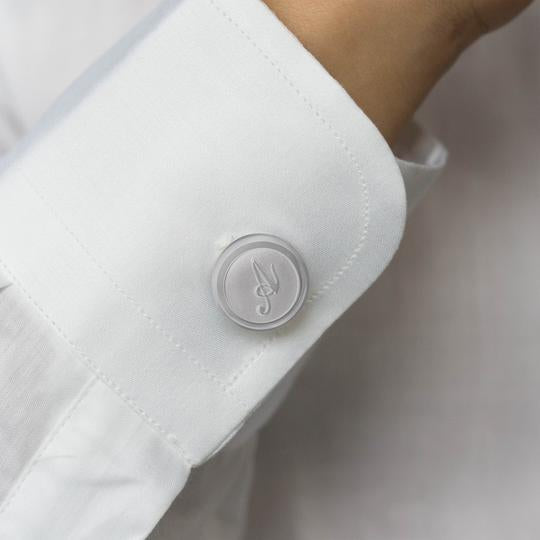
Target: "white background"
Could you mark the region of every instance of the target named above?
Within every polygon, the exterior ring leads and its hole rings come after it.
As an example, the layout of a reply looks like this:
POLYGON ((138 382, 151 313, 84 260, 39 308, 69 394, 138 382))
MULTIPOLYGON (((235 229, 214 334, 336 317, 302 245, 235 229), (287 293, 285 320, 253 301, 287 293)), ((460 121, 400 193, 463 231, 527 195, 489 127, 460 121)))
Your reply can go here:
POLYGON ((390 268, 350 312, 333 327, 279 413, 261 435, 249 539, 340 540, 531 540, 540 538, 540 8, 538 4, 508 28, 483 40, 467 53, 434 92, 419 115, 450 148, 451 160, 448 170, 410 220, 402 246, 390 268))
MULTIPOLYGON (((261 436, 247 539, 254 540, 530 540, 540 538, 540 8, 538 4, 511 26, 476 45, 440 84, 419 115, 448 146, 452 155, 448 172, 410 219, 403 245, 391 266, 373 287, 327 335, 283 407, 261 436)), ((9 147, 34 121, 71 79, 158 1, 130 0, 82 2, 2 0, 0 6, 0 149, 9 147)))

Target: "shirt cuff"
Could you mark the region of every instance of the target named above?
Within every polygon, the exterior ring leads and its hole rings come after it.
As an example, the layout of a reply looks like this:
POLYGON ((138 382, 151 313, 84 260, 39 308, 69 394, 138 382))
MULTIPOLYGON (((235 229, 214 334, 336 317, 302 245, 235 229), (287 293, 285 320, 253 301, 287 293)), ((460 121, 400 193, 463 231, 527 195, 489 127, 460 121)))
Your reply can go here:
POLYGON ((204 461, 230 439, 259 404, 335 320, 369 287, 391 260, 402 237, 406 212, 405 186, 396 160, 380 133, 346 93, 263 4, 256 0, 188 0, 168 2, 142 23, 72 86, 25 143, 4 163, 0 185, 0 270, 71 351, 73 360, 63 365, 53 383, 61 386, 66 405, 51 408, 53 428, 11 490, 0 516, 0 536, 27 538, 42 530, 41 538, 90 536, 144 538, 184 483, 189 469, 204 461), (275 331, 256 332, 241 327, 226 318, 211 295, 212 269, 224 246, 236 238, 255 233, 274 234, 296 247, 311 277, 305 306, 291 322, 275 331), (63 504, 78 509, 97 498, 106 501, 145 498, 158 502, 142 515, 136 505, 95 504, 77 521, 64 521, 63 504), (100 479, 125 478, 128 467, 130 482, 95 482, 95 470, 100 479), (49 487, 46 499, 35 499, 45 481, 49 487))
POLYGON ((447 164, 448 152, 442 143, 431 134, 426 131, 416 122, 412 122, 404 130, 394 148, 400 170, 403 176, 407 199, 407 207, 408 213, 412 212, 423 198, 433 183, 439 178, 447 164))

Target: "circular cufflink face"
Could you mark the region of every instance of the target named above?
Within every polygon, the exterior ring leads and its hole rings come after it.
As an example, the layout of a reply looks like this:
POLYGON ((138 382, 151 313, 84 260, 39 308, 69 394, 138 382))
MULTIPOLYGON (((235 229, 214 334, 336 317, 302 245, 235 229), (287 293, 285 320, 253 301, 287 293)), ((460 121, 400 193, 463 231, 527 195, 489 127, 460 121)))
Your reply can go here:
POLYGON ((213 291, 219 305, 228 317, 243 327, 256 330, 269 330, 281 326, 294 317, 304 304, 308 287, 308 276, 306 268, 300 256, 292 246, 275 236, 263 234, 254 234, 240 238, 229 245, 218 258, 213 275, 213 291))

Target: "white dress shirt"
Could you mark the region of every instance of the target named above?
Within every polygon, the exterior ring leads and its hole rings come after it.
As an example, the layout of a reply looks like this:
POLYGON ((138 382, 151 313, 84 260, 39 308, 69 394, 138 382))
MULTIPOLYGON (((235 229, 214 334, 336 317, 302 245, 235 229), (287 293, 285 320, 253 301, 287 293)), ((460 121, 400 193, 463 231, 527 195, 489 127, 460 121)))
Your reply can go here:
MULTIPOLYGON (((247 494, 254 433, 280 401, 301 361, 321 336, 371 285, 391 260, 402 237, 407 207, 412 208, 446 162, 446 153, 438 142, 413 125, 404 136, 398 161, 376 128, 344 91, 259 0, 187 0, 162 4, 76 81, 33 130, 3 161, 0 182, 0 352, 1 483, 0 538, 145 538, 186 484, 190 471, 212 458, 239 464, 226 466, 240 501, 229 508, 229 515, 241 516, 247 494), (212 294, 211 276, 219 254, 237 238, 258 233, 273 234, 294 246, 310 274, 306 305, 290 322, 276 330, 254 331, 238 326, 219 309, 212 294)), ((10 146, 25 127, 5 94, 4 146, 10 146)), ((199 538, 216 538, 218 533, 206 530, 199 538)))

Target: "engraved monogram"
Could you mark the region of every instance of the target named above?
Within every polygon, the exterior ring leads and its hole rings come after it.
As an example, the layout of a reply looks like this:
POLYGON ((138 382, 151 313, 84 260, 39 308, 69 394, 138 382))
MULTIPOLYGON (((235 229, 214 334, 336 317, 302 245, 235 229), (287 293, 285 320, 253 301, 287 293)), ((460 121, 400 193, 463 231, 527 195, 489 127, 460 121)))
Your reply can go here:
POLYGON ((257 306, 256 310, 259 315, 267 315, 270 313, 272 306, 271 307, 270 297, 277 294, 279 290, 279 280, 276 273, 274 265, 270 263, 270 276, 265 272, 255 258, 251 258, 252 269, 257 283, 254 292, 257 297, 264 299, 264 304, 257 306))

